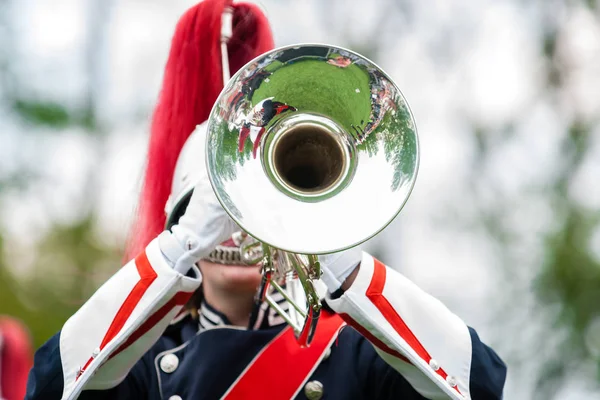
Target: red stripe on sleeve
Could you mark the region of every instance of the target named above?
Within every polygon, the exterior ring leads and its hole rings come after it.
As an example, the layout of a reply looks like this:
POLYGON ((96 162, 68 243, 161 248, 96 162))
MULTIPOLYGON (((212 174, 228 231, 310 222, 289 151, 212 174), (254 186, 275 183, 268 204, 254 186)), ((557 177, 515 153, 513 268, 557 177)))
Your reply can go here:
POLYGON ((339 315, 348 325, 352 327, 360 333, 364 337, 381 350, 410 364, 410 361, 396 350, 393 349, 388 346, 382 341, 376 337, 350 317, 349 314, 341 313, 337 315, 339 315))
POLYGON ((135 265, 140 276, 140 280, 136 284, 123 303, 113 320, 101 343, 100 348, 101 349, 116 336, 123 327, 148 288, 157 277, 156 273, 151 266, 144 250, 135 260, 135 265))
POLYGON ((175 307, 185 305, 194 292, 178 292, 175 296, 153 314, 135 331, 128 338, 117 350, 110 355, 109 359, 113 358, 128 347, 151 329, 159 322, 175 307))
MULTIPOLYGON (((145 293, 152 283, 157 278, 157 274, 150 264, 145 251, 135 258, 135 263, 140 279, 135 285, 119 309, 108 329, 99 347, 101 351, 121 330, 131 315, 145 293)), ((79 372, 77 378, 82 374, 94 358, 90 358, 79 372)))
MULTIPOLYGON (((394 329, 407 343, 417 354, 421 358, 428 364, 432 358, 428 352, 383 294, 383 290, 386 282, 386 267, 378 260, 374 258, 374 272, 369 286, 365 294, 377 308, 394 329)), ((449 375, 441 368, 439 368, 436 373, 444 379, 449 375)), ((454 388, 459 394, 460 392, 456 385, 454 388)))

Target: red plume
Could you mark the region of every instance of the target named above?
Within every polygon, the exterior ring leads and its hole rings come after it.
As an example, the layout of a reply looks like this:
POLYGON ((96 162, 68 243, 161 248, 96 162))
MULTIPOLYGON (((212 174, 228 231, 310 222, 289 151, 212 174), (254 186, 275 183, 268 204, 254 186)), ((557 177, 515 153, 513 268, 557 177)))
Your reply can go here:
MULTIPOLYGON (((214 103, 223 87, 222 78, 220 46, 221 20, 224 9, 232 0, 205 0, 188 10, 178 22, 164 74, 163 85, 153 117, 145 177, 139 202, 137 220, 134 224, 126 253, 129 260, 144 249, 148 243, 164 230, 165 222, 164 207, 170 192, 174 170, 178 156, 185 142, 196 126, 207 119, 214 103)), ((233 5, 233 33, 228 45, 230 69, 232 75, 248 61, 274 48, 271 30, 267 18, 255 4, 240 3, 233 5)))

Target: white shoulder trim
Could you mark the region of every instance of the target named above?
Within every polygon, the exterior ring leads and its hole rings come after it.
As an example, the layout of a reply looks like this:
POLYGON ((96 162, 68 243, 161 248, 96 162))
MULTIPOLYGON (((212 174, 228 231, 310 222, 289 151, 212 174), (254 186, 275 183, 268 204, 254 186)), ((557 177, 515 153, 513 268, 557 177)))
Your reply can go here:
POLYGON ((123 267, 112 277, 65 323, 60 335, 60 351, 64 382, 63 399, 74 399, 86 388, 110 388, 122 381, 138 359, 156 342, 168 324, 175 316, 200 284, 200 274, 196 267, 192 268, 195 277, 184 276, 173 270, 163 256, 155 238, 143 253, 123 267), (108 368, 102 368, 106 364, 108 368))
POLYGON ((433 399, 444 399, 448 397, 459 400, 470 399, 469 387, 470 369, 472 352, 470 335, 467 327, 461 319, 452 313, 439 301, 426 293, 398 272, 386 266, 364 252, 358 275, 349 290, 338 299, 329 299, 328 304, 338 313, 345 314, 364 331, 370 341, 374 343, 379 354, 410 382, 412 386, 424 396, 433 399), (423 381, 423 375, 429 379, 423 381))

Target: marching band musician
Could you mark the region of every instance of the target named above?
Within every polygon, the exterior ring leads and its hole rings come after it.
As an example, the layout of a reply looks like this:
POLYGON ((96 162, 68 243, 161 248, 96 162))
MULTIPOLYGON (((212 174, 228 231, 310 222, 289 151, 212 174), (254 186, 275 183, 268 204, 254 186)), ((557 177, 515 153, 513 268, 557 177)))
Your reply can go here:
MULTIPOLYGON (((318 258, 324 271, 322 280, 328 290, 325 300, 328 310, 320 321, 311 346, 300 348, 286 323, 266 304, 255 305, 254 296, 261 280, 260 265, 247 266, 239 261, 239 244, 243 235, 216 199, 204 168, 205 123, 222 87, 220 42, 222 15, 226 7, 233 6, 233 32, 227 46, 230 69, 232 73, 257 56, 274 48, 268 20, 255 5, 221 0, 206 0, 187 11, 178 23, 166 67, 163 86, 153 120, 145 180, 139 207, 139 216, 129 248, 132 259, 112 277, 67 321, 61 330, 36 352, 27 387, 26 399, 293 399, 501 399, 507 368, 493 350, 481 342, 476 332, 439 302, 397 272, 356 248, 318 258)), ((284 298, 278 298, 282 308, 287 307, 284 298)))

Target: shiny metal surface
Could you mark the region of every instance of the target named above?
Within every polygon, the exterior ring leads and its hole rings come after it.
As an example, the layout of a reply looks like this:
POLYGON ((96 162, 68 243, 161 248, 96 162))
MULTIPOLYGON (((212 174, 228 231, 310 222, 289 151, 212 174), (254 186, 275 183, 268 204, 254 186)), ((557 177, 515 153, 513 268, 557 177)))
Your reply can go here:
POLYGON ((322 398, 323 397, 324 387, 323 385, 320 381, 314 380, 306 383, 304 390, 306 396, 308 400, 318 400, 322 398))
POLYGON ((370 61, 355 53, 338 47, 311 44, 279 48, 252 61, 230 80, 212 110, 208 127, 207 164, 210 178, 220 202, 240 227, 262 242, 286 251, 305 254, 323 254, 350 248, 374 236, 392 221, 406 202, 414 185, 418 167, 418 140, 414 121, 404 97, 389 77, 370 61), (329 164, 313 161, 329 159, 329 164))
POLYGON ((179 358, 174 354, 169 353, 165 355, 161 358, 160 365, 161 370, 166 373, 171 373, 175 371, 178 367, 179 365, 179 358))

